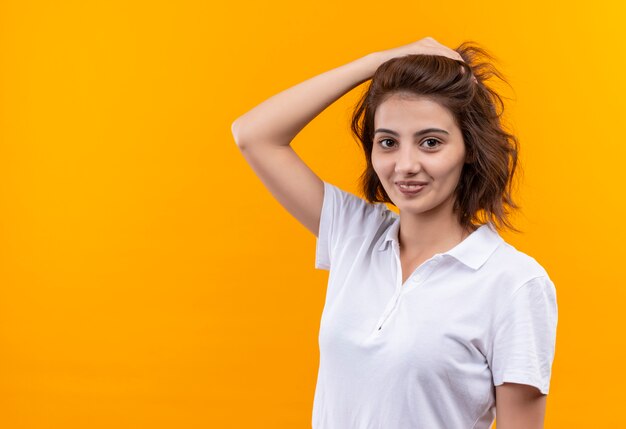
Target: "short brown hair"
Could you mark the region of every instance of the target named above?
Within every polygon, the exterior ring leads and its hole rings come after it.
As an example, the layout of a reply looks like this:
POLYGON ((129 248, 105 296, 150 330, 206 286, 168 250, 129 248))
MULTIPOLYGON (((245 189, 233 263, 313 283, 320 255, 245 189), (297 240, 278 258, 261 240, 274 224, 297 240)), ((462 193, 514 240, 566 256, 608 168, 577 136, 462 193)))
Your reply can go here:
POLYGON ((514 175, 518 166, 519 139, 504 130, 501 119, 504 109, 504 104, 501 96, 484 83, 494 75, 506 83, 505 79, 492 63, 493 56, 473 42, 463 42, 456 50, 464 61, 437 55, 409 55, 389 60, 379 66, 366 90, 356 106, 351 119, 351 130, 364 150, 367 166, 360 178, 360 186, 365 197, 370 203, 391 201, 373 168, 371 158, 373 143, 374 119, 376 108, 393 94, 408 94, 430 98, 449 110, 461 130, 467 153, 468 160, 464 165, 455 193, 454 209, 463 227, 477 226, 489 222, 500 228, 504 227, 516 232, 521 232, 513 226, 508 218, 510 211, 521 208, 513 201, 511 194, 514 175), (474 75, 478 82, 472 80, 474 75))

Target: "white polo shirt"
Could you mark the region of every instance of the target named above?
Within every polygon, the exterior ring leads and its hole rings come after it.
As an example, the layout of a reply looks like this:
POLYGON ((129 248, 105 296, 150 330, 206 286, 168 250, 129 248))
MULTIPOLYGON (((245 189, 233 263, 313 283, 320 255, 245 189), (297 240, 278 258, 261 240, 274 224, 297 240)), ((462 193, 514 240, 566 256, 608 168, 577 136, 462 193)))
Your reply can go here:
POLYGON ((495 386, 508 381, 536 386, 544 394, 548 393, 555 348, 557 317, 556 290, 545 269, 534 259, 505 242, 491 226, 483 225, 449 251, 435 255, 418 267, 402 286, 398 241, 399 216, 382 203, 373 204, 324 181, 324 197, 319 234, 316 243, 316 268, 330 270, 319 334, 320 361, 312 415, 312 429, 481 429, 491 427, 495 416, 495 386))

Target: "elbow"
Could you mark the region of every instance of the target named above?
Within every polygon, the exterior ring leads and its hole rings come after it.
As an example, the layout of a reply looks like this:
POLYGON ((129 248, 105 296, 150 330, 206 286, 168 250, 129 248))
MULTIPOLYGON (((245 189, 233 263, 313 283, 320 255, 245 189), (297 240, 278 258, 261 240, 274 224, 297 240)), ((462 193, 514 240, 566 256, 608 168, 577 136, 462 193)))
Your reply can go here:
POLYGON ((237 118, 231 125, 231 133, 237 146, 241 148, 243 145, 241 139, 241 118, 237 118))
POLYGON ((231 125, 231 132, 236 144, 240 149, 244 149, 244 146, 250 146, 252 145, 257 146, 261 145, 274 146, 287 146, 291 143, 291 139, 279 138, 265 135, 257 130, 256 124, 251 124, 249 120, 243 119, 243 116, 236 119, 231 125))

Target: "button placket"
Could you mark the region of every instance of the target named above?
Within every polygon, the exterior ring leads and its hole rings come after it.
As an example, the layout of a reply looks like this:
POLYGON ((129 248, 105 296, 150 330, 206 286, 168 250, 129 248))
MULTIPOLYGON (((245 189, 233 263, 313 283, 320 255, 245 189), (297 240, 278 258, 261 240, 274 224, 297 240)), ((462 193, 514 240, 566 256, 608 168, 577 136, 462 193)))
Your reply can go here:
POLYGON ((380 331, 384 323, 388 317, 394 310, 402 293, 402 289, 401 268, 400 261, 398 253, 398 246, 397 242, 393 241, 392 243, 392 249, 394 256, 391 263, 396 265, 396 277, 395 292, 384 311, 382 316, 378 320, 376 324, 375 331, 376 332, 380 331))
POLYGON ((382 326, 385 322, 386 320, 391 314, 397 305, 400 298, 401 294, 400 292, 397 292, 392 299, 392 304, 383 315, 379 320, 377 324, 377 330, 381 330, 382 326))
POLYGON ((394 252, 397 269, 396 274, 396 291, 389 305, 377 323, 376 328, 376 332, 380 331, 387 320, 391 315, 398 305, 402 295, 423 283, 437 266, 441 262, 442 256, 439 254, 435 255, 412 273, 407 281, 407 285, 403 287, 401 277, 401 264, 398 252, 394 241, 394 252))
POLYGON ((411 281, 411 285, 406 287, 406 290, 410 290, 419 285, 425 282, 433 271, 434 271, 441 261, 441 256, 436 254, 433 258, 427 261, 420 267, 418 271, 412 274, 411 281))

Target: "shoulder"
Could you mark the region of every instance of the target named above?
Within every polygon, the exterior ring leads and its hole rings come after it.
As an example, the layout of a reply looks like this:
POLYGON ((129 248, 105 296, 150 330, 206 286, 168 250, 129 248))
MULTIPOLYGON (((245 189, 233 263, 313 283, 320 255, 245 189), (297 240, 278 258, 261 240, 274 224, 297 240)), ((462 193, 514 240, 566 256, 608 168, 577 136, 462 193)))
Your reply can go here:
POLYGON ((544 267, 532 256, 519 250, 512 245, 503 240, 493 254, 488 263, 490 269, 495 275, 512 278, 516 279, 518 283, 525 283, 537 277, 548 277, 548 273, 544 267))
POLYGON ((355 235, 360 235, 383 224, 390 216, 391 212, 384 203, 371 203, 360 197, 328 182, 324 182, 324 201, 322 209, 322 219, 328 223, 332 223, 337 230, 341 230, 344 234, 355 235))
POLYGON ((499 288, 503 288, 507 289, 506 294, 514 294, 521 286, 535 284, 555 288, 546 269, 539 261, 532 256, 518 249, 506 241, 502 241, 485 266, 491 278, 497 283, 499 288))
POLYGON ((345 190, 343 188, 324 181, 324 187, 325 195, 331 202, 340 207, 350 208, 355 211, 364 212, 387 210, 386 206, 382 203, 370 203, 363 198, 345 190))
POLYGON ((344 256, 352 258, 365 247, 372 247, 377 243, 393 223, 395 213, 389 210, 384 203, 371 203, 362 198, 328 182, 324 182, 324 195, 316 248, 316 268, 329 269, 331 264, 342 263, 344 256))

